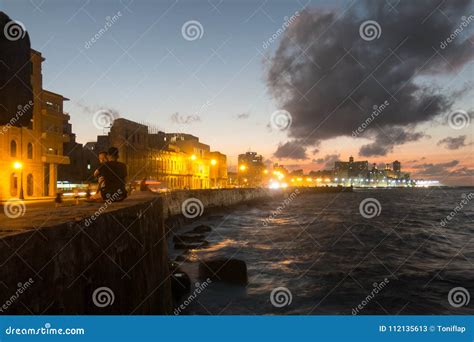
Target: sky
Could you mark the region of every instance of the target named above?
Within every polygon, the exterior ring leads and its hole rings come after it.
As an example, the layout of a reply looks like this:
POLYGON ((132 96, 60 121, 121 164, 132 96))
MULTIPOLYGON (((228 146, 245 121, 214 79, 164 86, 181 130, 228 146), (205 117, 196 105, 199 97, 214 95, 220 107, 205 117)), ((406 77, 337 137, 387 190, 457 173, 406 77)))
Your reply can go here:
POLYGON ((119 117, 150 124, 166 132, 187 132, 197 136, 212 148, 228 155, 230 165, 235 167, 238 154, 251 150, 264 155, 265 159, 285 165, 292 169, 302 168, 306 171, 331 168, 336 159, 347 160, 350 156, 378 164, 400 160, 404 170, 420 178, 440 179, 443 183, 474 185, 474 154, 472 113, 474 109, 473 65, 474 21, 467 23, 462 32, 444 50, 438 45, 419 48, 425 31, 441 43, 451 31, 474 14, 474 10, 462 0, 456 9, 434 6, 427 19, 421 10, 398 2, 328 1, 221 1, 81 0, 0 0, 0 9, 24 25, 30 36, 32 47, 43 54, 43 87, 71 99, 64 104, 79 142, 93 141, 105 131, 94 123, 98 110, 105 110, 119 117), (423 17, 423 28, 414 27, 413 39, 397 50, 399 26, 423 17), (374 76, 347 99, 347 91, 355 87, 388 51, 396 51, 374 76), (351 133, 371 115, 373 107, 387 100, 389 104, 361 134, 355 137, 351 133), (359 25, 365 20, 376 20, 381 30, 379 38, 362 37, 359 25), (466 121, 461 127, 448 124, 448 116, 454 114, 466 121), (391 90, 396 80, 402 85, 396 94, 391 90), (439 32, 427 29, 428 25, 441 28, 439 32), (423 99, 429 100, 427 106, 420 108, 423 99), (107 32, 99 32, 109 22, 107 32), (448 62, 453 70, 443 69, 448 62), (433 102, 437 107, 425 110, 433 102), (340 94, 348 104, 337 99, 340 94))

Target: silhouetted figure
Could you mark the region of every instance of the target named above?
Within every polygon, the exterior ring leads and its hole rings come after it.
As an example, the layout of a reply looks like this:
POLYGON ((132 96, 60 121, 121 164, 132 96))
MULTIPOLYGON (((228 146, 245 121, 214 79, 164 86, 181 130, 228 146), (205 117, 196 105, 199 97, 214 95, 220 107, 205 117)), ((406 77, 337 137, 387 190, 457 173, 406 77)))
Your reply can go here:
POLYGON ((117 201, 121 201, 127 197, 126 185, 127 169, 125 164, 118 161, 119 154, 117 148, 111 147, 108 151, 108 161, 100 165, 98 169, 98 175, 104 178, 104 186, 101 192, 102 198, 105 202, 105 200, 117 201))
POLYGON ((62 193, 58 192, 57 194, 56 192, 56 196, 54 201, 55 203, 55 207, 59 207, 62 202, 62 193))

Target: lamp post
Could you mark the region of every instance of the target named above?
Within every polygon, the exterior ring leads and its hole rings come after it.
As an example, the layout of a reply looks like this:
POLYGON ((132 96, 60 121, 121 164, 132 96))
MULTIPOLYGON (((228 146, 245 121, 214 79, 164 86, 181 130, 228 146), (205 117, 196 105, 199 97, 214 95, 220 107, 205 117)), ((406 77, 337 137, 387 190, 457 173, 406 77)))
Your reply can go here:
POLYGON ((23 182, 23 165, 21 162, 17 161, 13 164, 14 169, 20 170, 20 189, 19 198, 20 200, 24 200, 23 182))
MULTIPOLYGON (((211 159, 211 169, 212 171, 212 167, 216 166, 217 162, 215 159, 211 159)), ((217 184, 216 179, 217 178, 215 174, 214 173, 214 177, 213 184, 214 182, 214 187, 217 187, 216 182, 217 184)))

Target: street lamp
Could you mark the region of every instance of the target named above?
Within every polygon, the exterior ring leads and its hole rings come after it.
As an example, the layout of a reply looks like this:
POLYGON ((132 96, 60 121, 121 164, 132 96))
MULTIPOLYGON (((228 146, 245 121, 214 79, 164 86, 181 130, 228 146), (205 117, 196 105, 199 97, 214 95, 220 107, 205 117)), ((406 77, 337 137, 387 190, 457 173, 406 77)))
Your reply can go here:
POLYGON ((239 170, 241 171, 245 171, 246 170, 246 166, 242 164, 241 166, 240 164, 239 170))
POLYGON ((13 164, 14 169, 20 170, 20 189, 19 198, 20 200, 24 200, 23 182, 23 165, 21 162, 17 161, 13 164))
MULTIPOLYGON (((214 159, 211 159, 211 166, 215 166, 217 163, 218 162, 214 159)), ((214 180, 213 184, 214 182, 214 187, 217 187, 217 183, 216 185, 217 181, 216 182, 217 178, 215 175, 214 180)))

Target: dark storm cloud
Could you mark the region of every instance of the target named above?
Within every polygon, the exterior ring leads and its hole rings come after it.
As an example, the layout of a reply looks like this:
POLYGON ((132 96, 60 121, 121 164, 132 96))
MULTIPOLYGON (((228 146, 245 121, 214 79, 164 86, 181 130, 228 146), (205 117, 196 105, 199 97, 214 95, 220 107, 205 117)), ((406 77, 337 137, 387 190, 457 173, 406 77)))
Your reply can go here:
POLYGON ((329 169, 327 168, 332 169, 334 165, 334 162, 340 160, 340 154, 330 154, 326 155, 322 158, 315 159, 312 161, 318 164, 325 164, 324 167, 324 168, 329 169))
MULTIPOLYGON (((278 48, 268 64, 267 82, 270 92, 279 102, 280 107, 291 113, 293 121, 289 131, 289 138, 297 139, 306 146, 314 146, 320 141, 340 136, 349 136, 372 114, 374 106, 379 106, 386 101, 390 103, 358 136, 372 139, 375 143, 364 146, 360 153, 364 155, 383 155, 391 151, 394 146, 419 139, 420 135, 413 130, 416 124, 428 121, 439 115, 448 113, 454 103, 447 89, 439 91, 425 83, 416 82, 419 76, 433 76, 453 74, 474 58, 474 50, 468 38, 473 39, 472 27, 468 27, 443 50, 439 45, 458 28, 463 17, 472 13, 472 2, 468 0, 423 0, 398 2, 392 10, 385 1, 369 0, 358 2, 345 13, 327 11, 319 9, 304 10, 297 21, 285 33, 278 48), (364 41, 359 34, 359 27, 365 20, 376 20, 382 29, 379 39, 364 41), (394 128, 399 132, 406 131, 397 139, 384 139, 379 132, 379 127, 386 132, 394 128), (381 141, 389 146, 377 146, 381 141)), ((296 153, 301 153, 302 147, 298 144, 296 153)), ((289 157, 293 152, 287 151, 289 157)))
POLYGON ((383 156, 392 151, 394 146, 403 144, 409 142, 418 140, 426 136, 422 133, 416 132, 411 132, 407 129, 399 127, 394 127, 389 130, 376 134, 374 142, 366 145, 362 146, 359 152, 360 155, 368 157, 371 156, 383 156))
POLYGON ((456 160, 452 160, 452 161, 444 163, 440 163, 434 164, 432 163, 413 166, 414 169, 417 169, 416 174, 422 175, 439 176, 446 175, 450 173, 452 168, 458 165, 460 161, 456 160))
POLYGON ((306 152, 306 147, 302 146, 300 142, 296 140, 292 141, 289 141, 283 144, 279 144, 274 156, 279 159, 286 159, 303 160, 308 159, 306 152))
POLYGON ((467 146, 465 141, 467 137, 466 135, 462 135, 458 137, 448 137, 441 140, 436 144, 439 146, 443 146, 451 150, 456 150, 461 148, 467 146))

